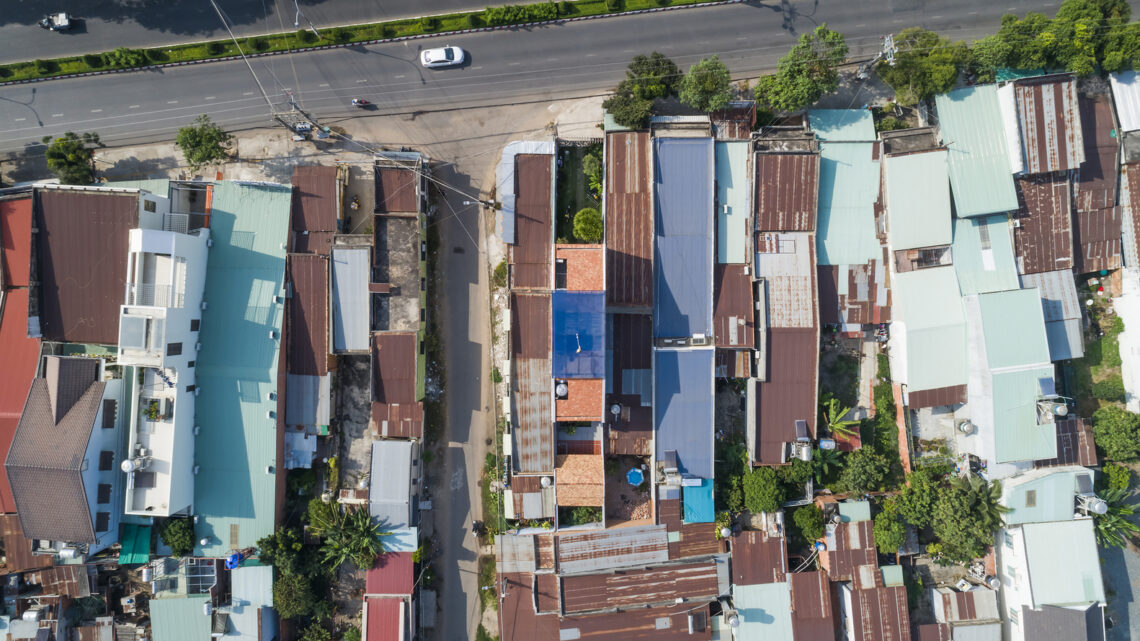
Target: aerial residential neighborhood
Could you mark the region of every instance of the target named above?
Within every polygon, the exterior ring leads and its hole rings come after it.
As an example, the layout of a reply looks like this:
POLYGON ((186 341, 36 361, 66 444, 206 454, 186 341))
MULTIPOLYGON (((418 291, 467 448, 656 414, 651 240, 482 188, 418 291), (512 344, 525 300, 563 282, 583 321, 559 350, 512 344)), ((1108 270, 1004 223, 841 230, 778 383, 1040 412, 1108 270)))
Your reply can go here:
POLYGON ((0 19, 0 641, 572 641, 1116 641, 1140 637, 1140 94, 1140 5, 1121 0, 978 2, 663 0, 583 0, 492 6, 461 0, 303 0, 110 3, 70 0, 58 5, 17 2, 0 19))

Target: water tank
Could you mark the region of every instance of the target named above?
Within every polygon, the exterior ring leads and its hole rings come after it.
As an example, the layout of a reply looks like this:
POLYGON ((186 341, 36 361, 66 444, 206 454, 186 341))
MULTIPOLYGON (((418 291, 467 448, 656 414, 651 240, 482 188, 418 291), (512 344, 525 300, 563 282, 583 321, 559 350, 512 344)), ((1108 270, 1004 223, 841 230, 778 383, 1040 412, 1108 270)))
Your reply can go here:
POLYGON ((143 470, 148 467, 149 461, 146 457, 138 457, 123 460, 120 466, 122 471, 126 473, 130 473, 136 471, 143 470))
POLYGON ((543 476, 540 481, 540 487, 547 488, 551 487, 552 483, 552 479, 548 476, 543 476))
POLYGON ((1000 580, 995 576, 987 576, 985 580, 986 584, 991 588, 995 590, 1000 589, 1000 580))
POLYGON ((24 612, 21 618, 27 622, 37 622, 41 620, 43 615, 43 610, 39 607, 33 607, 35 608, 30 608, 24 612))
POLYGON ((727 616, 726 620, 730 628, 738 628, 740 624, 740 619, 739 615, 734 612, 727 616))
POLYGON ((75 559, 78 555, 78 549, 71 547, 64 547, 60 549, 58 554, 61 559, 75 559))
POLYGON ((1088 511, 1093 514, 1102 515, 1107 513, 1109 507, 1107 502, 1097 497, 1093 497, 1085 501, 1085 506, 1088 511))
POLYGON ((1056 416, 1060 416, 1063 417, 1068 415, 1069 411, 1067 404, 1063 403, 1055 404, 1053 412, 1056 416))
POLYGON ((961 433, 969 435, 974 433, 975 429, 975 425, 969 420, 962 420, 958 425, 958 429, 961 433))
POLYGON ((152 575, 152 568, 148 566, 141 569, 141 578, 144 583, 150 583, 152 575))
POLYGON ((721 527, 720 532, 721 538, 729 538, 731 535, 731 529, 728 527, 721 527))
POLYGON ((212 603, 207 599, 203 604, 203 611, 204 615, 209 616, 212 614, 212 603))

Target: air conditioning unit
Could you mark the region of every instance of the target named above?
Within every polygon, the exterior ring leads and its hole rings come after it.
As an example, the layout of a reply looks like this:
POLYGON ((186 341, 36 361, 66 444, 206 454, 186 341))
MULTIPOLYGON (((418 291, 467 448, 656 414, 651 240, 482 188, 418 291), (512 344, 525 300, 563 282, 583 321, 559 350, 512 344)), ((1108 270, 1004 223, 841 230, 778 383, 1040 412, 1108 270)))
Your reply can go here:
POLYGON ((1020 220, 1016 220, 1011 221, 1014 228, 1020 228, 1021 224, 1020 220))
POLYGON ((709 341, 708 337, 704 334, 694 334, 691 339, 690 344, 694 346, 702 346, 707 345, 709 341))

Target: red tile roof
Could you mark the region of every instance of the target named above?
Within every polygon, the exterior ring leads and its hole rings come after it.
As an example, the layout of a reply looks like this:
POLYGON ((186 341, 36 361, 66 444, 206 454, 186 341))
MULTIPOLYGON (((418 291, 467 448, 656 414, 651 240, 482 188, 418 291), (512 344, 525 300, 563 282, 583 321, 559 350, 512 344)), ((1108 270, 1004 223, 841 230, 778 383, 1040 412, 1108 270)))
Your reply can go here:
POLYGON ((605 249, 603 245, 555 245, 555 259, 565 261, 566 265, 566 280, 565 289, 569 291, 604 291, 605 287, 605 249))
POLYGON ((405 614, 405 602, 399 598, 365 598, 364 631, 366 641, 404 641, 407 637, 405 632, 407 625, 405 614))
POLYGON ((373 567, 367 571, 365 577, 366 581, 365 594, 372 595, 410 595, 414 586, 412 552, 389 552, 379 557, 373 567))
POLYGON ((288 300, 288 337, 287 368, 289 374, 323 376, 328 373, 327 364, 328 357, 329 273, 328 257, 312 254, 292 254, 287 257, 287 280, 292 283, 293 295, 288 300))
POLYGON ((7 288, 12 287, 25 287, 29 285, 31 234, 33 201, 30 195, 19 199, 0 200, 0 286, 7 288))
MULTIPOLYGON (((0 455, 6 456, 10 447, 35 374, 40 352, 40 340, 27 338, 28 289, 14 289, 4 292, 0 312, 0 352, 3 356, 3 365, 0 369, 0 455)), ((6 472, 0 467, 0 512, 10 513, 16 511, 16 506, 8 480, 6 472)))

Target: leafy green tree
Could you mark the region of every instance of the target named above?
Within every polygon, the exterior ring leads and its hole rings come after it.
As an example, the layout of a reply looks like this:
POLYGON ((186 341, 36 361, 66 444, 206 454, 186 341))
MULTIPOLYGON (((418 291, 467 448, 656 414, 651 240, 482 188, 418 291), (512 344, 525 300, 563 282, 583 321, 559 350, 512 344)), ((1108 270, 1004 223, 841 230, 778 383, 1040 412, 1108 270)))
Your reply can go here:
POLYGON ((842 466, 842 456, 840 451, 835 449, 827 449, 817 448, 813 450, 812 463, 816 481, 821 484, 825 483, 825 479, 830 478, 833 472, 838 472, 842 466))
POLYGON ((978 477, 972 477, 968 480, 957 477, 940 494, 934 509, 932 523, 934 534, 939 540, 943 560, 950 563, 967 563, 983 555, 987 546, 992 545, 994 531, 1003 526, 1003 515, 1010 509, 1000 504, 1001 487, 999 482, 988 483, 978 477))
POLYGON ((603 102, 603 109, 610 114, 618 125, 634 129, 643 129, 648 126, 652 111, 652 101, 641 97, 637 95, 634 85, 629 80, 624 80, 618 84, 613 96, 603 102))
POLYGON ((857 494, 882 490, 888 478, 890 470, 890 463, 885 457, 877 453, 870 447, 863 447, 848 455, 846 465, 840 476, 839 482, 846 491, 857 494))
POLYGON ((273 585, 273 601, 278 614, 283 618, 292 618, 310 615, 313 610, 317 599, 313 592, 310 580, 306 577, 293 574, 279 574, 273 585))
POLYGON ((327 566, 334 569, 349 561, 361 570, 370 569, 374 564, 377 556, 384 553, 385 549, 381 538, 389 533, 382 530, 381 524, 373 522, 367 509, 358 509, 341 516, 338 527, 325 532, 321 547, 322 556, 327 566))
POLYGON ((802 486, 808 482, 812 474, 812 464, 797 458, 793 458, 789 464, 778 467, 778 473, 782 480, 786 483, 793 486, 802 486))
POLYGON ((586 506, 576 506, 569 510, 569 517, 566 525, 579 525, 598 522, 602 522, 602 511, 600 507, 586 506))
POLYGON ((748 510, 754 513, 765 512, 777 512, 785 501, 784 488, 776 471, 769 467, 759 467, 745 474, 743 481, 744 495, 744 503, 748 510))
POLYGON ((835 91, 839 87, 838 68, 846 59, 849 50, 842 35, 828 28, 825 22, 811 32, 802 34, 797 43, 778 63, 776 74, 762 78, 756 88, 756 100, 762 104, 781 111, 797 111, 815 103, 825 94, 835 91))
POLYGON ((810 543, 815 541, 823 537, 825 528, 824 523, 824 516, 822 510, 817 506, 812 504, 797 508, 793 513, 793 522, 800 531, 806 541, 810 543))
POLYGON ((951 89, 956 84, 960 69, 968 60, 969 52, 964 42, 954 43, 929 30, 913 27, 901 31, 896 37, 897 50, 894 66, 885 61, 878 64, 876 70, 879 76, 896 91, 898 103, 910 105, 951 89))
POLYGON ((305 628, 301 636, 301 641, 332 641, 332 633, 324 625, 317 623, 313 623, 305 628))
POLYGON ((876 545, 880 553, 889 554, 894 554, 905 544, 906 528, 898 509, 897 498, 891 498, 883 502, 881 511, 874 517, 873 532, 876 545))
POLYGON ((967 478, 956 476, 951 481, 951 486, 960 489, 969 493, 972 499, 974 516, 979 520, 980 525, 991 533, 1004 526, 1004 515, 1012 510, 1001 503, 1002 489, 1000 481, 989 482, 976 475, 971 475, 967 478))
POLYGON ((898 514, 908 522, 917 528, 922 528, 930 525, 940 489, 940 482, 928 469, 918 469, 907 476, 907 484, 898 495, 897 508, 898 514))
POLYGON ((600 145, 594 145, 590 149, 584 156, 582 162, 582 170, 590 191, 595 200, 600 199, 603 186, 604 166, 602 158, 602 150, 600 145))
POLYGON ((176 139, 176 145, 181 148, 188 165, 195 171, 206 165, 225 161, 228 157, 228 149, 232 145, 233 137, 216 124, 207 115, 203 114, 195 119, 192 125, 179 129, 176 139))
POLYGON ((584 242, 591 243, 596 243, 602 240, 604 230, 602 216, 600 212, 596 209, 587 207, 582 209, 575 214, 573 221, 573 230, 575 237, 584 242))
POLYGON ((1130 469, 1120 464, 1113 462, 1106 462, 1102 469, 1103 475, 1107 489, 1114 490, 1126 490, 1131 487, 1131 473, 1130 469))
POLYGON ((293 528, 279 527, 273 533, 264 537, 257 542, 259 553, 259 559, 262 563, 274 566, 280 574, 292 574, 310 576, 321 572, 317 555, 311 550, 306 550, 300 531, 293 528))
POLYGON ((362 635, 360 628, 354 626, 346 630, 342 638, 342 641, 361 641, 362 635))
POLYGON ((681 102, 693 108, 706 112, 724 109, 732 99, 729 71, 717 55, 704 59, 693 65, 681 81, 679 96, 681 102))
POLYGON ((1013 15, 1004 15, 996 37, 1007 49, 1006 58, 997 66, 1005 66, 1017 69, 1027 69, 1045 67, 1050 63, 1049 54, 1045 46, 1048 37, 1044 36, 1050 24, 1049 18, 1043 14, 1030 12, 1023 19, 1013 15))
POLYGON ((652 100, 677 94, 681 83, 682 75, 676 64, 669 58, 658 52, 654 51, 650 56, 640 55, 636 56, 628 66, 627 79, 631 84, 635 95, 644 100, 652 100))
POLYGON ((318 537, 322 537, 330 530, 339 526, 341 521, 339 504, 330 501, 326 503, 319 498, 310 499, 305 515, 305 519, 308 523, 311 532, 318 537))
POLYGON ((1140 452, 1140 415, 1132 413, 1116 405, 1107 405, 1095 411, 1092 418, 1095 443, 1104 451, 1107 458, 1119 461, 1127 461, 1135 459, 1140 452))
POLYGON ((851 411, 851 408, 842 407, 839 400, 833 397, 829 397, 821 406, 821 410, 825 425, 828 431, 833 435, 854 436, 858 433, 853 427, 860 424, 860 420, 847 420, 843 418, 851 411))
POLYGON ((67 131, 63 136, 52 139, 51 135, 43 137, 42 142, 48 145, 45 154, 48 167, 64 184, 81 185, 90 185, 94 180, 94 172, 93 149, 104 146, 96 133, 86 132, 80 135, 67 131))
POLYGON ((1140 531, 1140 527, 1130 519, 1135 512, 1135 508, 1127 503, 1129 496, 1129 490, 1117 488, 1101 493, 1101 498, 1108 503, 1108 511, 1102 515, 1093 514, 1096 538, 1099 545, 1105 547, 1124 547, 1129 539, 1135 532, 1140 531))
POLYGON ((164 544, 171 548, 172 556, 180 557, 192 554, 195 546, 195 538, 192 521, 185 518, 172 518, 165 521, 158 532, 164 544))

